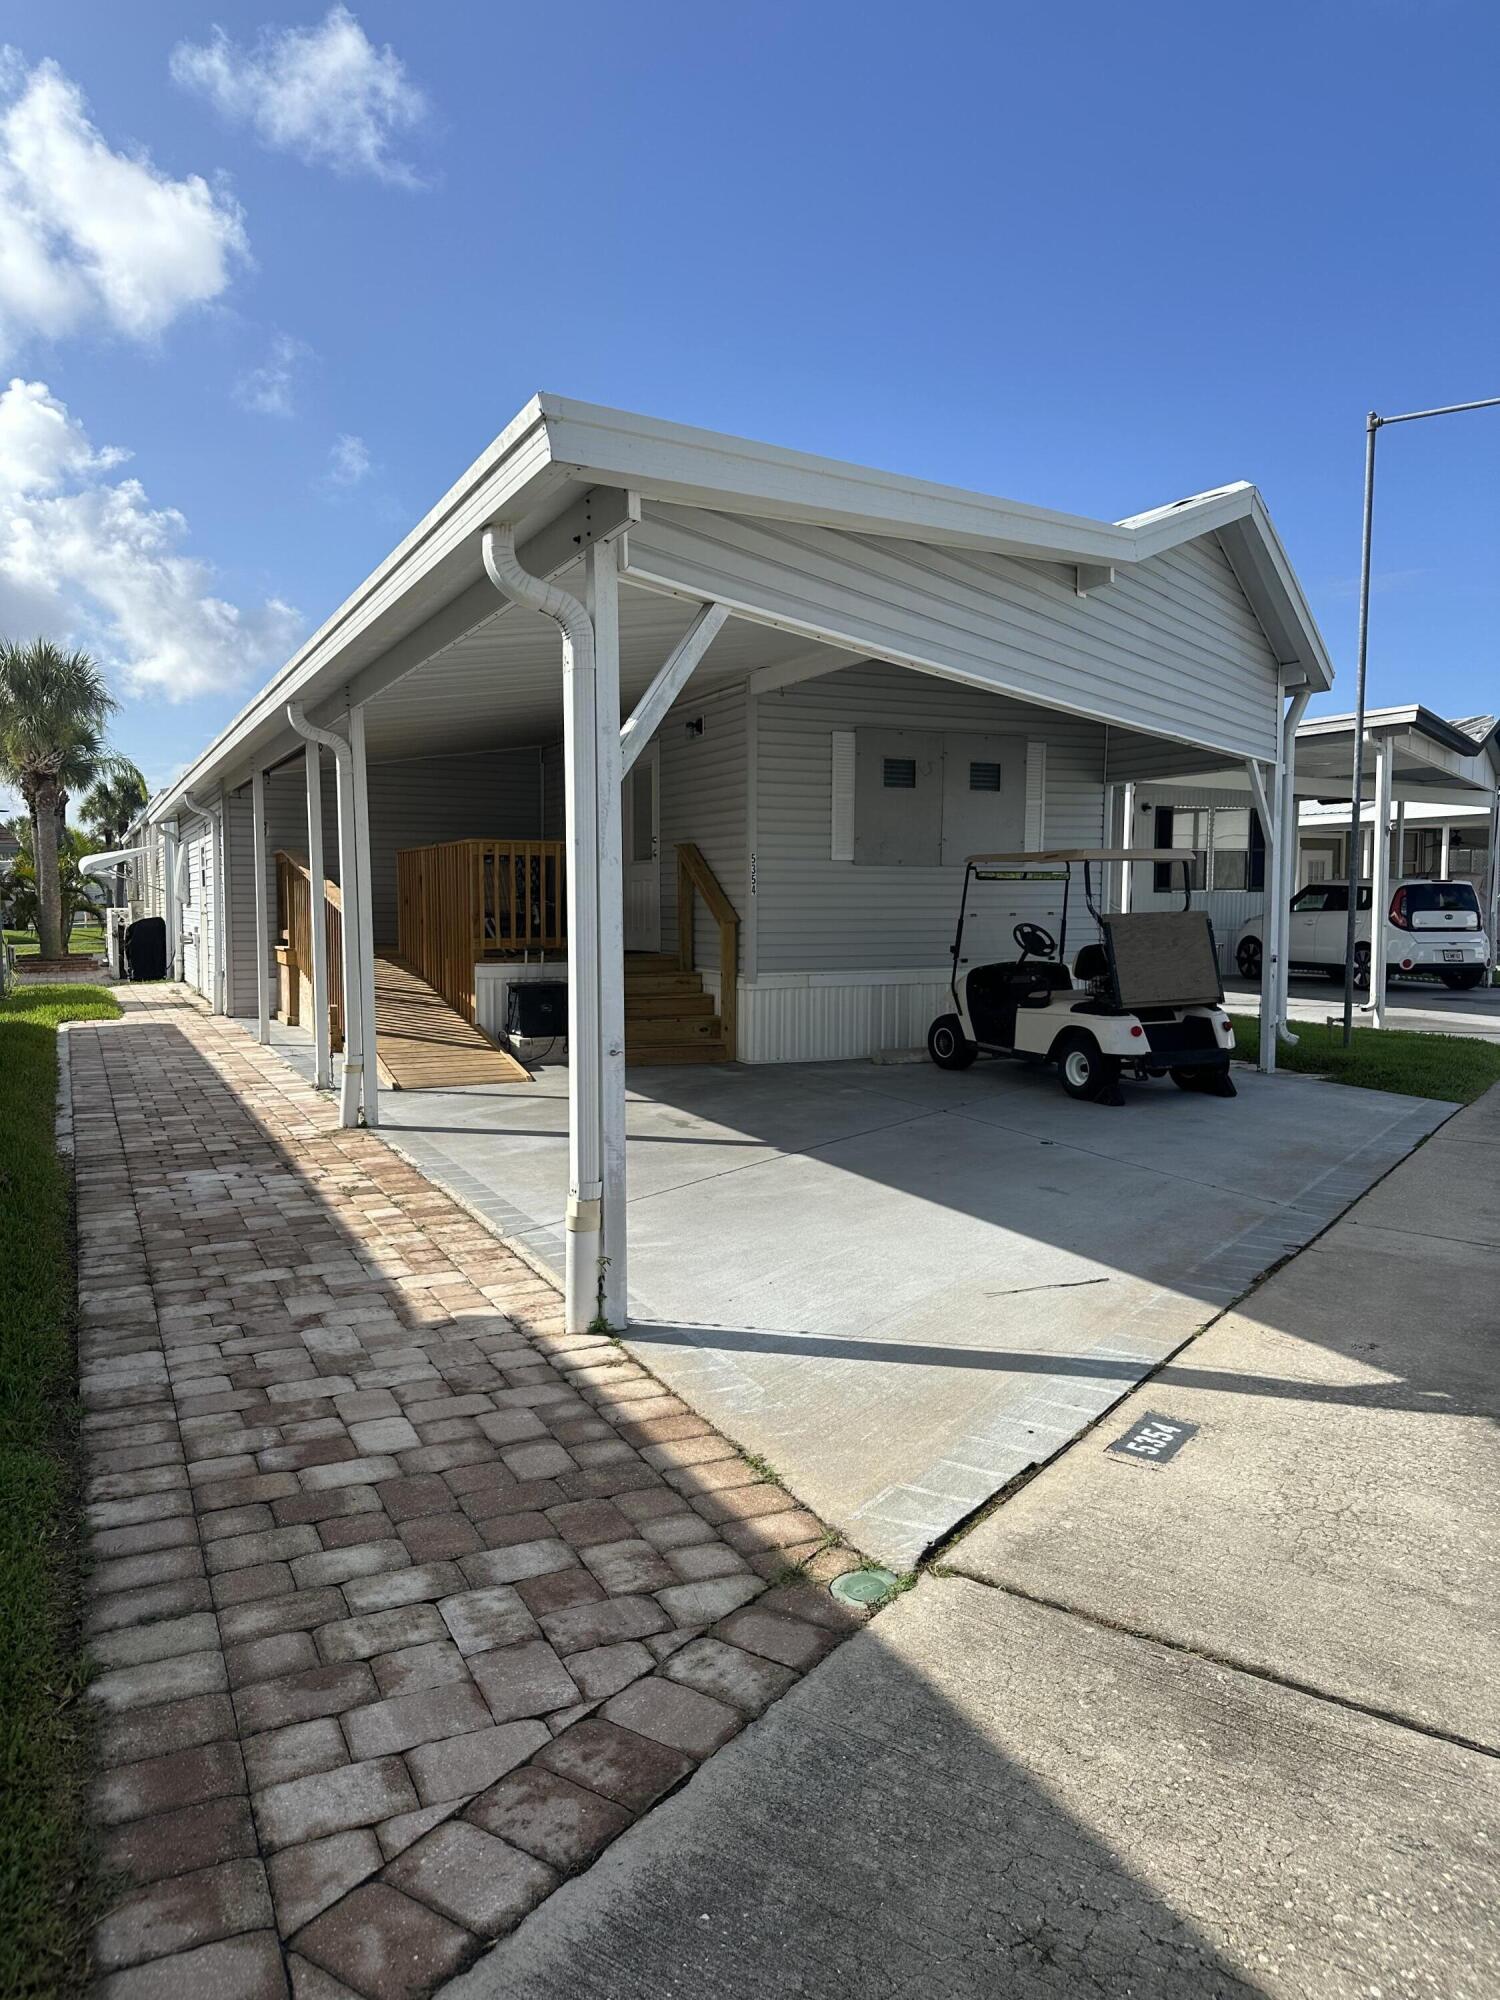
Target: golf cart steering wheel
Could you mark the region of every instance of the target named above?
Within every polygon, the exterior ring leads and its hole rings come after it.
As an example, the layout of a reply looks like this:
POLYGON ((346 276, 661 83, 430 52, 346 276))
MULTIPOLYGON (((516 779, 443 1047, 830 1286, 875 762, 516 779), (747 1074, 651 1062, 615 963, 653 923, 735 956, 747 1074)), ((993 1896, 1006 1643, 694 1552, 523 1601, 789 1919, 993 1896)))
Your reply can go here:
POLYGON ((1024 922, 1015 926, 1012 933, 1013 939, 1024 957, 1052 958, 1056 952, 1056 942, 1049 932, 1037 924, 1024 922))

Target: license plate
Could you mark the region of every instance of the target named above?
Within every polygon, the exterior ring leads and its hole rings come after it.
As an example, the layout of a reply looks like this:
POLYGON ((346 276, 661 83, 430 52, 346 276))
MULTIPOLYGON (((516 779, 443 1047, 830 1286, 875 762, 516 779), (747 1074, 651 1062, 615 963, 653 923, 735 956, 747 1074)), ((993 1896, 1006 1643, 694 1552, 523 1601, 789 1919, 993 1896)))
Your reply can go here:
POLYGON ((1462 963, 1465 955, 1462 951, 1452 950, 1443 950, 1443 961, 1451 963, 1462 963))

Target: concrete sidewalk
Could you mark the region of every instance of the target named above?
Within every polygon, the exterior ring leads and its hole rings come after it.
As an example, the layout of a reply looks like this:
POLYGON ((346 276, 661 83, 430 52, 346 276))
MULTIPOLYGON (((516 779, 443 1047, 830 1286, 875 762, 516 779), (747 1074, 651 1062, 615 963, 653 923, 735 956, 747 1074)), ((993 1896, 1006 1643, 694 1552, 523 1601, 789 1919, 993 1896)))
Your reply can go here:
POLYGON ((949 1552, 944 1574, 928 1576, 455 1986, 448 2000, 635 2000, 635 1996, 834 1996, 1237 1995, 1483 2000, 1500 1956, 1497 1584, 1496 1301, 1500 1262, 1500 1092, 1459 1116, 1300 1255, 949 1552), (1109 1450, 1150 1415, 1198 1427, 1170 1460, 1153 1464, 1109 1450))

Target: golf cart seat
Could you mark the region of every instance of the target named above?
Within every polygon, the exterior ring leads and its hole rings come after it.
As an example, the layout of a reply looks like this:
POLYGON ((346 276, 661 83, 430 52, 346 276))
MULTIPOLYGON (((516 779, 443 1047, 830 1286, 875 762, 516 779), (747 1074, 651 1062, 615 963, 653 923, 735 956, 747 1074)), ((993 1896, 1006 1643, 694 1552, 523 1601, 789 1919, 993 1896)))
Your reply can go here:
POLYGON ((974 968, 967 976, 967 995, 971 1018, 981 1041, 1005 1044, 1014 1038, 1016 1012, 1023 1007, 1044 1007, 1054 992, 1070 990, 1071 980, 1066 966, 1055 960, 1025 959, 992 963, 974 968))
POLYGON ((1074 975, 1079 982, 1090 985, 1109 978, 1108 956, 1102 944, 1095 942, 1083 946, 1077 954, 1074 965, 1074 975))

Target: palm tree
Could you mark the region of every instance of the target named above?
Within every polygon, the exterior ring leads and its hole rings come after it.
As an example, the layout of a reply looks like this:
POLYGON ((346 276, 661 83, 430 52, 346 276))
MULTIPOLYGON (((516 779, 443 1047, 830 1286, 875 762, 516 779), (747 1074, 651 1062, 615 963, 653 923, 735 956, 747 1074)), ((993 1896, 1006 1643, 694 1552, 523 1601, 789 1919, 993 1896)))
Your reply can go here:
POLYGON ((105 746, 104 729, 117 705, 94 661, 85 652, 66 652, 43 638, 24 645, 0 644, 0 779, 20 791, 30 812, 37 886, 39 947, 42 958, 59 958, 64 952, 59 867, 59 840, 69 792, 90 784, 117 765, 105 746))
MULTIPOLYGON (((96 781, 81 801, 81 817, 106 851, 123 846, 130 827, 148 800, 148 787, 143 774, 128 760, 120 759, 111 772, 96 781)), ((115 872, 115 903, 123 903, 124 868, 122 864, 115 872)))

